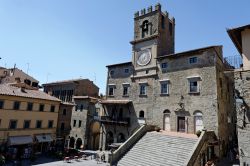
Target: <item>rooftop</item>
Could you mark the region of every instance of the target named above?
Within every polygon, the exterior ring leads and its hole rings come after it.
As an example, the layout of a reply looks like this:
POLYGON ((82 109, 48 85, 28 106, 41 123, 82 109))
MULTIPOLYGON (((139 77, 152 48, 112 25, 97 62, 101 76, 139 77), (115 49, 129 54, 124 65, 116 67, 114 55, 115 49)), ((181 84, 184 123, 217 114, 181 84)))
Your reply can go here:
POLYGON ((246 29, 250 29, 250 24, 247 24, 249 25, 245 25, 240 27, 235 28, 227 29, 227 32, 229 36, 233 42, 240 54, 242 54, 242 39, 241 32, 246 29))
POLYGON ((123 62, 125 63, 120 63, 109 65, 105 66, 108 67, 112 67, 126 65, 132 65, 132 62, 123 62))
POLYGON ((169 58, 173 58, 177 56, 182 56, 192 54, 204 52, 204 51, 218 47, 221 47, 221 45, 216 45, 214 46, 203 47, 201 48, 195 49, 182 52, 170 54, 158 57, 156 58, 158 59, 169 58))
POLYGON ((32 90, 24 89, 13 86, 6 84, 0 84, 0 95, 14 96, 21 97, 37 99, 49 100, 54 101, 61 101, 59 99, 49 95, 46 93, 42 91, 38 90, 32 90))
POLYGON ((87 81, 85 80, 91 81, 87 79, 78 78, 80 79, 74 79, 64 80, 52 82, 43 84, 41 85, 43 86, 56 84, 60 84, 73 83, 80 81, 87 81))

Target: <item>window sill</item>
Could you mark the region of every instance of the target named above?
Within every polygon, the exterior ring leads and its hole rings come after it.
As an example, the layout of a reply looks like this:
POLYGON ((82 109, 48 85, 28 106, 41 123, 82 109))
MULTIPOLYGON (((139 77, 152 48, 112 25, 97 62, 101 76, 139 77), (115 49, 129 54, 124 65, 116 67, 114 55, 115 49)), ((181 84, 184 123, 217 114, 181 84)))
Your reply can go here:
POLYGON ((139 97, 147 97, 147 95, 145 94, 139 94, 139 97))
POLYGON ((169 96, 169 94, 165 93, 161 93, 160 96, 169 96))
POLYGON ((108 95, 108 97, 112 97, 112 98, 116 96, 112 95, 108 95))
POLYGON ((126 97, 126 98, 130 96, 128 95, 124 95, 121 97, 126 97))
POLYGON ((190 92, 187 94, 194 95, 200 95, 200 92, 190 92))

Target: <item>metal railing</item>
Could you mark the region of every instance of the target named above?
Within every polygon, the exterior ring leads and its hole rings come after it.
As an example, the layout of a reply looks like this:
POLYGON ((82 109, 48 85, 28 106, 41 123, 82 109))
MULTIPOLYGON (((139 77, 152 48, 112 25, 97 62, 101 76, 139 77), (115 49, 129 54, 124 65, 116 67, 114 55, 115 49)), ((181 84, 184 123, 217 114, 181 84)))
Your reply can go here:
POLYGON ((98 120, 102 122, 113 123, 123 124, 128 125, 130 120, 130 118, 119 117, 115 118, 114 118, 110 116, 98 116, 100 117, 96 117, 93 119, 98 120))
POLYGON ((241 68, 243 63, 242 61, 242 57, 239 55, 235 55, 237 56, 233 56, 225 57, 224 59, 224 63, 228 68, 237 69, 241 68))

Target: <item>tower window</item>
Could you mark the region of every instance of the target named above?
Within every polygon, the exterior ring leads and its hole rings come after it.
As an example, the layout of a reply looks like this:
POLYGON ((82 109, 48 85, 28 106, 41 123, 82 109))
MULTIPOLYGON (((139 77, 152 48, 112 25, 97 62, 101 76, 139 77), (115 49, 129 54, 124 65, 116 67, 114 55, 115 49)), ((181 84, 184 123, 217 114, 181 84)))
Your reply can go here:
POLYGON ((165 18, 162 14, 161 19, 162 30, 163 29, 165 28, 165 18))
POLYGON ((148 20, 145 20, 143 23, 141 29, 142 27, 142 38, 143 38, 148 35, 149 29, 149 24, 148 20))
POLYGON ((173 26, 171 22, 169 22, 169 30, 171 37, 173 33, 172 32, 173 27, 171 26, 173 26))

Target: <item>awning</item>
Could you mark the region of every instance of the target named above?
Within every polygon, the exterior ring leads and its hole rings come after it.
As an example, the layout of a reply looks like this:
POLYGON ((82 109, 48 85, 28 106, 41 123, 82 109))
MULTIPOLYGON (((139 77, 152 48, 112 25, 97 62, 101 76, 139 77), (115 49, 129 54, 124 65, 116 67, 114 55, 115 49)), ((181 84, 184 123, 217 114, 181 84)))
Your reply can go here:
POLYGON ((52 142, 53 140, 50 134, 45 134, 43 135, 37 135, 36 137, 37 141, 41 143, 42 142, 52 142))
POLYGON ((21 145, 28 144, 32 144, 33 142, 32 136, 10 136, 8 139, 8 144, 11 145, 21 145))
POLYGON ((103 100, 102 99, 101 104, 117 104, 124 105, 128 104, 132 102, 131 100, 103 100))

